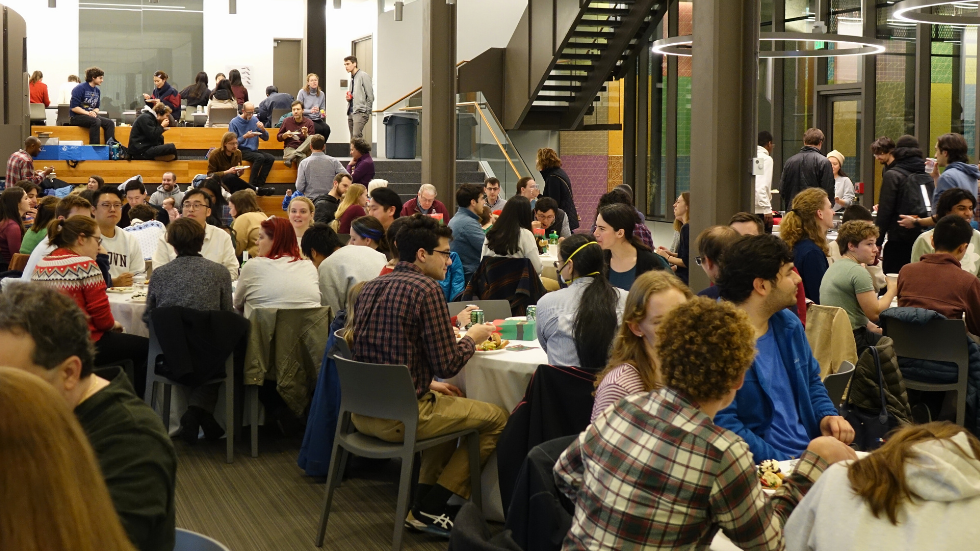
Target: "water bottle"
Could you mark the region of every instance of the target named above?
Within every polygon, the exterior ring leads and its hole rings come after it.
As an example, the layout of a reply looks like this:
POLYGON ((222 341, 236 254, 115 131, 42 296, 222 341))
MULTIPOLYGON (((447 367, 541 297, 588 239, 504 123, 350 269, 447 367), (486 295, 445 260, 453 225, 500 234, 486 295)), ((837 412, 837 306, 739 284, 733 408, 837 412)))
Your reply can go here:
POLYGON ((559 236, 558 235, 555 231, 551 231, 553 232, 549 235, 549 245, 557 245, 558 243, 559 236))

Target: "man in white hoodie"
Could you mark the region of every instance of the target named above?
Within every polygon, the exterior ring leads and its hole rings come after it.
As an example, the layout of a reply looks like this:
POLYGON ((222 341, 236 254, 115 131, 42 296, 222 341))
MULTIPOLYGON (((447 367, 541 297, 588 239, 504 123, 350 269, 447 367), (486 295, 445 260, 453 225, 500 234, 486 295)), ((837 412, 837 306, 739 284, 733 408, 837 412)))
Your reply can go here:
POLYGON ((757 158, 762 160, 763 166, 763 173, 755 177, 755 207, 754 212, 762 218, 765 226, 766 233, 772 233, 773 219, 771 200, 771 187, 773 171, 773 160, 771 155, 774 148, 773 135, 768 131, 761 131, 758 136, 757 158))

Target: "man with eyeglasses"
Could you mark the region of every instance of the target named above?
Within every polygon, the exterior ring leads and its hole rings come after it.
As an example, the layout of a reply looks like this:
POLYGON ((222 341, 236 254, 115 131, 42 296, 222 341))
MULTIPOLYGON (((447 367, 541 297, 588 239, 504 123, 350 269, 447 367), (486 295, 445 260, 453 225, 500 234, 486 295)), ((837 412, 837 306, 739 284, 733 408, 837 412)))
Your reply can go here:
POLYGON ((485 204, 490 207, 491 211, 495 211, 502 210, 506 201, 501 194, 501 186, 498 178, 492 177, 488 177, 485 181, 484 187, 485 197, 485 204))
POLYGON ((135 235, 124 231, 117 226, 122 216, 124 201, 123 193, 114 185, 107 185, 102 187, 96 192, 95 217, 103 237, 102 245, 108 255, 109 261, 109 272, 112 279, 112 286, 127 287, 132 285, 133 274, 145 272, 145 262, 139 242, 135 235))
MULTIPOLYGON (((508 417, 507 412, 495 405, 464 398, 462 392, 452 385, 436 381, 433 377, 448 378, 456 375, 474 355, 477 344, 486 340, 494 329, 492 323, 474 324, 457 343, 442 289, 437 282, 443 280, 450 265, 450 242, 453 231, 427 216, 413 215, 401 223, 396 244, 400 261, 390 273, 367 282, 353 307, 354 327, 353 359, 360 362, 407 365, 414 383, 419 405, 418 439, 426 439, 461 430, 474 429, 479 431, 481 467, 493 452, 508 417)), ((447 536, 452 528, 454 515, 447 502, 453 494, 466 498, 470 496, 468 447, 450 441, 423 454, 416 501, 404 523, 407 527, 447 536)), ((403 428, 401 422, 355 416, 352 420, 358 431, 391 442, 403 441, 403 428)))
MULTIPOLYGON (((229 272, 233 281, 237 280, 239 273, 239 264, 235 254, 235 248, 228 233, 212 225, 207 224, 207 219, 211 212, 211 199, 206 192, 199 188, 192 188, 185 192, 182 207, 182 216, 197 221, 205 230, 204 243, 200 252, 201 256, 224 266, 229 272)), ((175 249, 167 242, 165 234, 160 237, 152 261, 153 268, 156 269, 174 260, 177 256, 175 249)))
POLYGON ((233 119, 229 125, 229 130, 237 135, 239 148, 243 159, 250 162, 251 170, 249 183, 256 187, 263 186, 275 160, 272 155, 258 150, 258 141, 260 137, 263 141, 268 141, 269 133, 255 115, 254 103, 245 102, 241 114, 233 119))

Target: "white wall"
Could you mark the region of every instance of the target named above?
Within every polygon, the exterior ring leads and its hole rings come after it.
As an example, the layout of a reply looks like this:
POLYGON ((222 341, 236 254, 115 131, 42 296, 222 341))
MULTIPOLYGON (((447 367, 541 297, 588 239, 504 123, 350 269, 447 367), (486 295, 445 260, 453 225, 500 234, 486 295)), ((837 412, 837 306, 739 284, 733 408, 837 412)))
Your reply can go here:
MULTIPOLYGON (((330 143, 343 143, 349 140, 346 93, 348 88, 340 85, 341 80, 350 80, 350 75, 344 68, 343 58, 350 55, 352 51, 352 41, 367 36, 374 36, 374 67, 377 68, 378 51, 377 28, 377 0, 343 0, 341 10, 333 10, 333 2, 328 2, 326 13, 326 75, 320 75, 321 85, 326 93, 327 113, 327 122, 331 129, 330 143)), ((377 96, 377 82, 375 74, 371 74, 376 96, 375 109, 380 108, 377 96)), ((379 134, 375 130, 371 136, 376 140, 379 134)), ((377 117, 372 117, 372 126, 376 121, 377 117)))
POLYGON ((79 73, 78 39, 79 34, 78 0, 58 0, 56 8, 48 8, 45 0, 2 0, 2 4, 20 14, 27 24, 28 73, 39 69, 44 75, 43 81, 48 85, 49 94, 54 102, 61 84, 67 81, 67 76, 79 73))

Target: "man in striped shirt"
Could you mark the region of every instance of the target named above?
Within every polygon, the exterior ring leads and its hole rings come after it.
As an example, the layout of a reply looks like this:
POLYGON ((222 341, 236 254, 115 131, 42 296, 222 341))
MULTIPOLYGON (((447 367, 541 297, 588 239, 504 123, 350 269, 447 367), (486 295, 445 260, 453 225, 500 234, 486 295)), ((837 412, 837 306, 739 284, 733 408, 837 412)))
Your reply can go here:
POLYGON ((745 314, 727 303, 698 298, 672 309, 658 331, 658 350, 665 389, 627 397, 601 415, 562 455, 554 469, 557 487, 576 504, 572 525, 562 549, 708 549, 719 528, 742 549, 783 549, 782 525, 816 479, 832 462, 857 458, 853 451, 835 438, 821 437, 812 441, 793 472, 770 500, 764 497, 748 445, 735 434, 713 424, 712 417, 732 401, 754 356, 754 332, 745 314))

